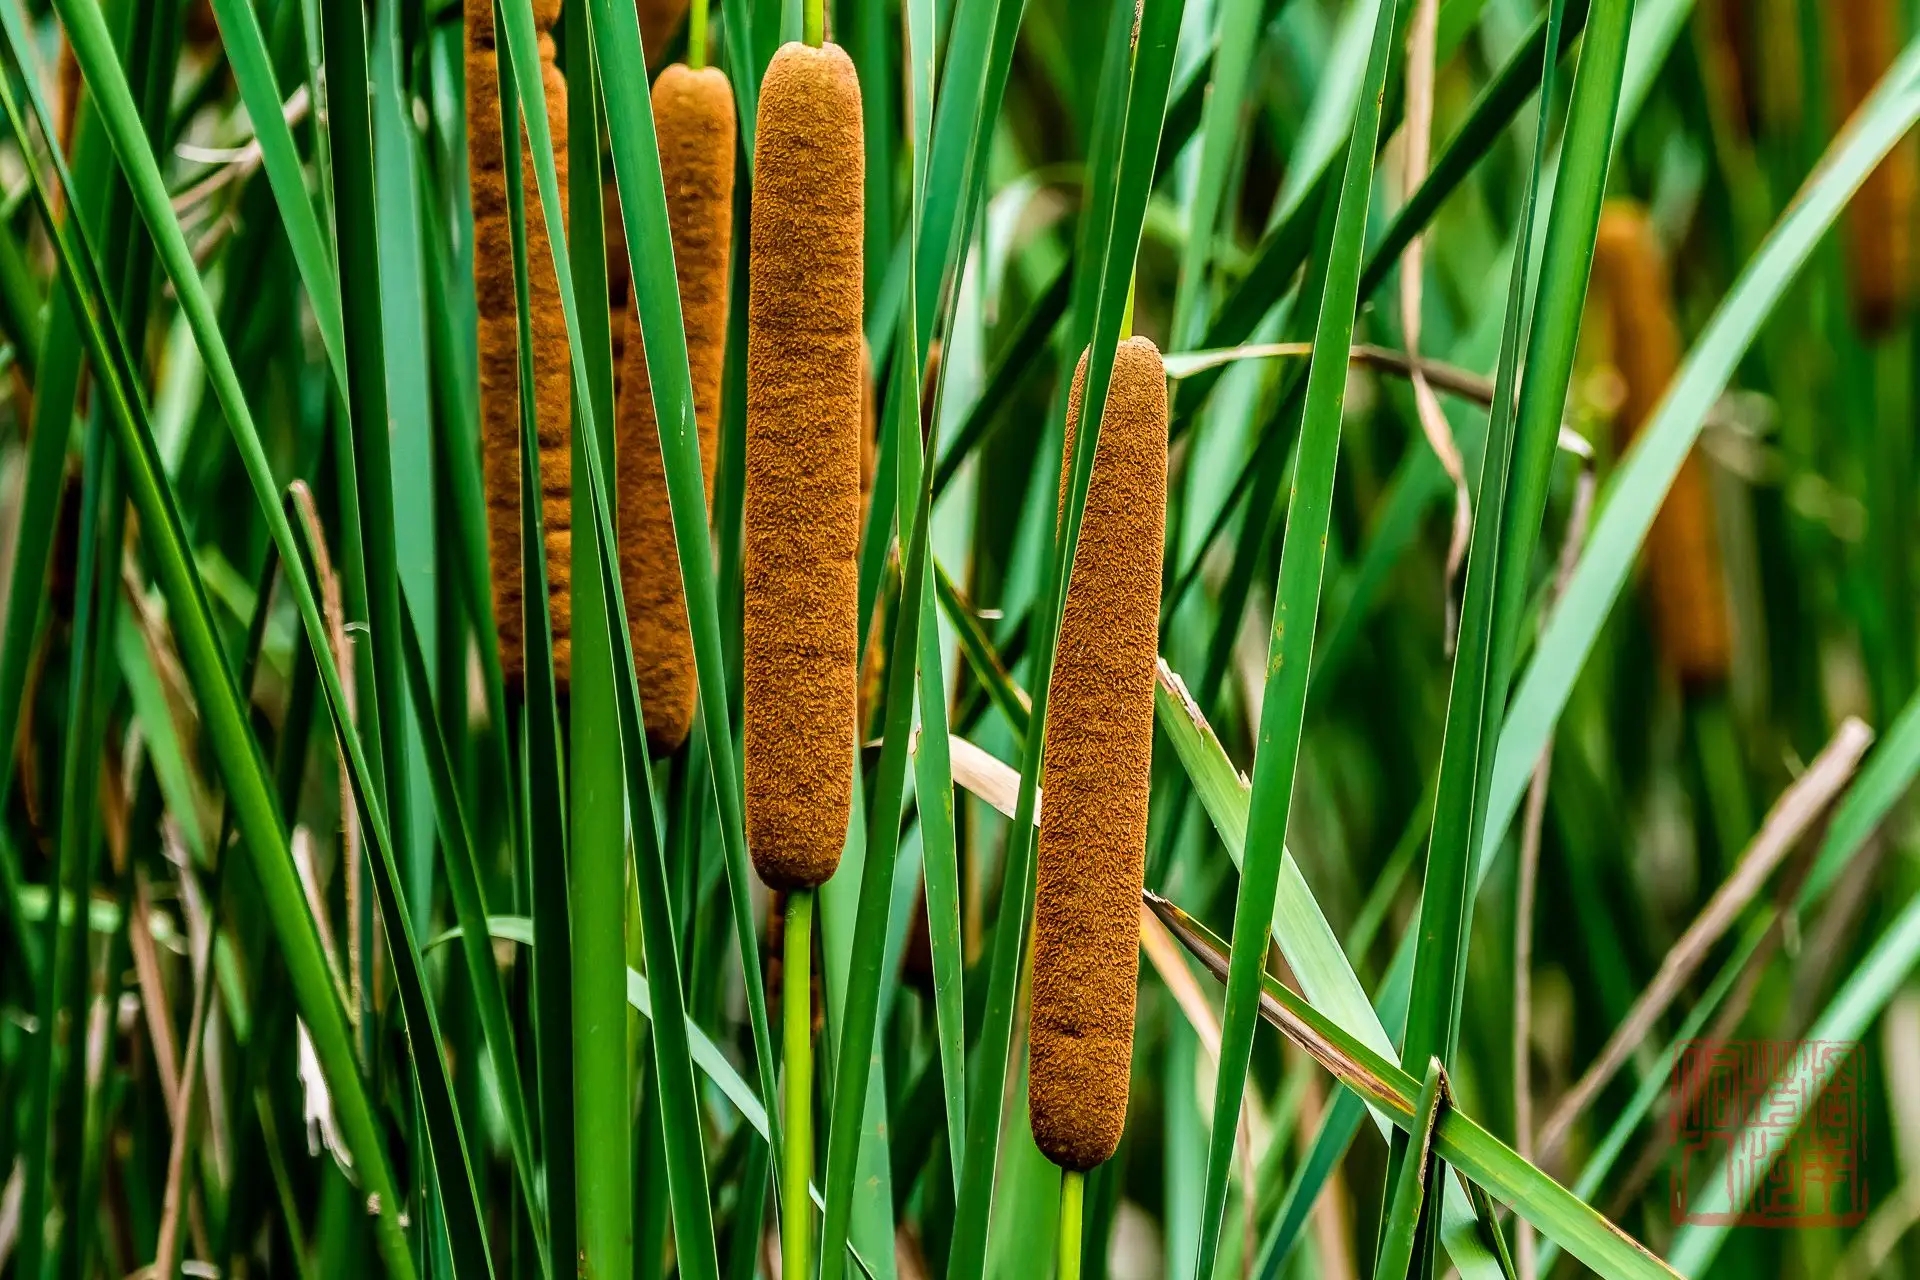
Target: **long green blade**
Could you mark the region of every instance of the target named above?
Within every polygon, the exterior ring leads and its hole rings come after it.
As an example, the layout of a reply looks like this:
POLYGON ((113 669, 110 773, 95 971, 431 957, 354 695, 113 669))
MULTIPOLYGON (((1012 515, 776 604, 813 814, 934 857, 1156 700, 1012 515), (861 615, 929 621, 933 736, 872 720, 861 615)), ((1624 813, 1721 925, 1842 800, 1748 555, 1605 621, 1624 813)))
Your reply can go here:
POLYGON ((1246 851, 1234 913, 1234 941, 1240 960, 1228 983, 1195 1276, 1212 1276, 1220 1241, 1230 1167, 1257 1017, 1259 962, 1276 899, 1295 778, 1319 608, 1347 379, 1346 353, 1352 340, 1382 98, 1402 7, 1399 0, 1381 0, 1357 114, 1351 134, 1307 386, 1297 462, 1282 549, 1249 806, 1246 851))

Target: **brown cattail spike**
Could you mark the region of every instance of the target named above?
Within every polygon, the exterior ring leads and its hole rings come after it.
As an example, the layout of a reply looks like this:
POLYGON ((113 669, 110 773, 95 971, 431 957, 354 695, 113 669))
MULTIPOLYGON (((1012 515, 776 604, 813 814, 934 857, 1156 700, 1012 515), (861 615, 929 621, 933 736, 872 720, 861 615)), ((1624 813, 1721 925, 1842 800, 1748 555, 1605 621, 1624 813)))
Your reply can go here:
MULTIPOLYGON (((1920 161, 1911 137, 1897 143, 1857 192, 1848 210, 1846 239, 1853 305, 1858 325, 1870 336, 1879 338, 1895 328, 1911 300, 1913 269, 1912 227, 1916 190, 1920 185, 1920 161)), ((1836 127, 1860 107, 1893 61, 1898 48, 1898 7, 1887 0, 1829 0, 1819 8, 1830 18, 1827 27, 1832 60, 1836 127)))
MULTIPOLYGON (((1690 684, 1708 683, 1726 677, 1731 661, 1730 630, 1711 495, 1703 466, 1696 453, 1685 460, 1649 533, 1646 550, 1646 572, 1658 645, 1669 663, 1690 684)), ((1612 358, 1622 380, 1623 399, 1616 420, 1616 444, 1624 450, 1646 423, 1677 370, 1681 346, 1672 310, 1669 280, 1654 229, 1644 210, 1624 202, 1613 202, 1603 214, 1596 243, 1593 276, 1609 312, 1612 358)))
MULTIPOLYGON (((734 101, 727 77, 714 67, 696 71, 675 63, 657 77, 652 96, 694 396, 699 445, 708 502, 712 498, 726 331, 735 146, 734 101)), ((618 419, 618 494, 623 585, 649 743, 657 754, 676 750, 690 731, 696 703, 697 683, 685 598, 643 339, 636 314, 629 317, 618 419)))
MULTIPOLYGON (((1168 427, 1166 381, 1160 353, 1149 340, 1134 337, 1118 347, 1054 660, 1044 754, 1044 798, 1038 848, 1030 1042, 1030 1119, 1036 1144, 1053 1162, 1071 1171, 1091 1168, 1112 1156, 1124 1128, 1134 1024, 1139 928, 1152 744, 1155 669, 1165 507, 1168 427)), ((1086 364, 1084 353, 1071 392, 1061 496, 1063 513, 1086 364)))
MULTIPOLYGON (((494 603, 503 671, 511 689, 524 681, 523 570, 521 551, 520 454, 521 426, 518 317, 492 0, 466 0, 469 152, 473 207, 483 475, 487 506, 494 603)), ((532 160, 523 138, 522 160, 533 377, 555 676, 564 691, 570 665, 571 381, 564 317, 532 160)), ((551 28, 559 17, 559 0, 536 0, 534 16, 540 35, 541 70, 562 201, 567 189, 567 85, 556 66, 551 28)))
POLYGON ((773 887, 798 888, 822 884, 837 868, 850 807, 856 712, 857 566, 860 508, 862 257, 864 160, 860 88, 854 66, 842 48, 788 43, 775 54, 761 86, 752 213, 748 338, 743 647, 745 789, 748 844, 760 878, 773 887))

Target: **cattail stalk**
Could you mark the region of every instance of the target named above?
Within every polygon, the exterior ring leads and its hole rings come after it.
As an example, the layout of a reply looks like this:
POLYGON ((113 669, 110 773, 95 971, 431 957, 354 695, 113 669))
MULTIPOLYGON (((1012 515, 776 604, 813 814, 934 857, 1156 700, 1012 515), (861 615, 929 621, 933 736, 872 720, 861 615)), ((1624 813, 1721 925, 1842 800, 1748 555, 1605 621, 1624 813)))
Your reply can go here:
POLYGON ((809 941, 814 889, 836 870, 850 815, 857 709, 857 558, 861 510, 860 471, 864 152, 863 117, 858 76, 846 52, 823 41, 823 0, 806 0, 805 42, 779 48, 762 81, 757 116, 749 278, 743 637, 744 773, 748 846, 757 871, 770 887, 789 890, 782 1000, 786 1071, 782 1239, 783 1275, 803 1277, 811 1273, 809 1178, 813 1164, 809 941))
MULTIPOLYGON (((1030 1120, 1036 1144, 1055 1164, 1081 1172, 1107 1160, 1119 1143, 1126 1116, 1138 966, 1138 921, 1146 839, 1167 464, 1167 393, 1161 354, 1149 340, 1134 337, 1118 346, 1061 623, 1049 693, 1043 756, 1045 797, 1038 840, 1029 1067, 1030 1120)), ((1084 354, 1071 391, 1065 457, 1072 457, 1087 364, 1084 354)), ((1063 465, 1060 504, 1064 518, 1071 468, 1063 465)))
MULTIPOLYGON (((677 63, 660 73, 652 95, 694 398, 697 430, 708 503, 713 495, 726 332, 735 148, 734 101, 729 81, 717 68, 694 70, 677 63)), ((658 754, 677 750, 690 732, 697 701, 697 678, 682 577, 666 484, 660 439, 637 310, 629 308, 622 354, 621 396, 616 424, 620 559, 631 636, 650 746, 658 754)))
POLYGON ((1081 1272, 1084 1194, 1084 1172, 1077 1170, 1067 1170, 1063 1174, 1057 1238, 1058 1252, 1056 1271, 1057 1280, 1080 1280, 1081 1272))
MULTIPOLYGON (((495 612, 503 674, 510 689, 519 690, 525 674, 524 581, 521 553, 520 465, 521 425, 520 340, 495 25, 491 0, 466 0, 466 60, 480 391, 481 444, 495 612)), ((567 687, 571 652, 570 572, 571 522, 571 381, 564 315, 530 155, 522 154, 529 323, 555 675, 560 690, 567 687)), ((556 65, 552 28, 559 18, 560 0, 536 0, 533 14, 539 34, 540 65, 562 202, 567 189, 566 84, 556 65)))
MULTIPOLYGON (((1910 137, 1895 145, 1859 189, 1848 208, 1846 244, 1854 314, 1861 329, 1870 337, 1883 337, 1897 326, 1910 301, 1913 269, 1913 220, 1916 190, 1920 185, 1920 161, 1910 137)), ((1828 18, 1827 30, 1833 64, 1835 127, 1852 115, 1865 101, 1898 52, 1897 7, 1886 0, 1829 0, 1820 7, 1828 18)))
POLYGON ((809 1189, 813 1149, 812 1116, 813 1070, 811 1047, 811 928, 815 895, 811 888, 789 892, 785 920, 781 1000, 784 1045, 787 1051, 784 1082, 785 1126, 782 1171, 782 1275, 810 1275, 809 1245, 812 1210, 809 1189))
MULTIPOLYGON (((1727 677, 1731 661, 1730 625, 1708 477, 1696 452, 1683 463, 1649 533, 1646 551, 1646 577, 1657 644, 1667 662, 1689 686, 1707 685, 1727 677)), ((1669 276, 1653 227, 1643 208, 1615 201, 1604 211, 1596 242, 1593 276, 1609 310, 1612 359, 1622 381, 1623 399, 1615 420, 1616 442, 1623 450, 1644 427, 1679 367, 1680 343, 1672 308, 1669 276)))
POLYGON ((695 71, 704 69, 707 65, 708 47, 707 29, 708 25, 708 9, 705 0, 690 6, 688 12, 688 42, 686 64, 695 71))

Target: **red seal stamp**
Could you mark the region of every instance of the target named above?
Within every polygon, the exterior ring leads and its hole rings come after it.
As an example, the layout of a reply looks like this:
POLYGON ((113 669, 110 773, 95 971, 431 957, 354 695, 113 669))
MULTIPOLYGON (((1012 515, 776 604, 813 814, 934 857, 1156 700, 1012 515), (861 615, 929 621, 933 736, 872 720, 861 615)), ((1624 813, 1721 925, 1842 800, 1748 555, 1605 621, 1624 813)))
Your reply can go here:
POLYGON ((1865 1057, 1853 1041, 1694 1040, 1682 1044, 1670 1081, 1669 1122, 1675 1153, 1671 1176, 1670 1211, 1673 1224, 1697 1223, 1779 1228, 1854 1226, 1864 1221, 1869 1210, 1865 1155, 1865 1057))

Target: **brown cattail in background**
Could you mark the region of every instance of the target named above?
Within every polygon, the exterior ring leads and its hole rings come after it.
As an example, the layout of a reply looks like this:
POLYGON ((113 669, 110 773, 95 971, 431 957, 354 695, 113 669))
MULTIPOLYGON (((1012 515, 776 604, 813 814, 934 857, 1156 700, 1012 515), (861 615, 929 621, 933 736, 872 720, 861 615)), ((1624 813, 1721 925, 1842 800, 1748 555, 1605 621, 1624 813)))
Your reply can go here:
POLYGON ((62 37, 59 44, 57 69, 56 127, 58 132, 57 142, 63 154, 71 156, 83 84, 83 77, 71 43, 62 37))
POLYGON ((939 388, 943 347, 941 337, 935 336, 929 341, 925 355, 920 400, 920 420, 923 448, 930 439, 936 407, 936 399, 939 388))
MULTIPOLYGON (((1646 548, 1646 576, 1657 640, 1664 656, 1686 683, 1699 684, 1725 678, 1732 658, 1728 608, 1708 477, 1696 452, 1685 460, 1649 533, 1646 548)), ((1611 202, 1602 216, 1594 258, 1594 279, 1610 315, 1609 339, 1624 394, 1616 420, 1616 444, 1623 451, 1646 423, 1679 366, 1680 344, 1672 309, 1670 281, 1654 229, 1644 209, 1627 202, 1611 202)))
POLYGON ((1696 8, 1695 17, 1699 35, 1697 43, 1703 83, 1719 112, 1719 120, 1733 132, 1733 139, 1742 147, 1751 145, 1756 123, 1750 78, 1753 60, 1751 56, 1753 28, 1755 24, 1754 7, 1763 0, 1713 0, 1696 8))
POLYGON ((860 88, 852 60, 835 44, 816 49, 790 42, 775 54, 760 88, 751 233, 748 341, 743 647, 745 790, 749 849, 761 878, 773 887, 800 888, 824 882, 838 865, 850 806, 856 713, 857 567, 860 509, 862 261, 864 158, 860 88))
MULTIPOLYGON (((1161 354, 1149 340, 1134 337, 1118 347, 1063 616, 1049 692, 1036 886, 1030 1045, 1030 1118, 1036 1145, 1055 1163, 1069 1170, 1088 1170, 1112 1156, 1124 1128, 1132 1047, 1149 786, 1167 466, 1167 392, 1161 354)), ((1084 353, 1071 392, 1061 489, 1063 515, 1086 366, 1084 353)))
MULTIPOLYGON (((1858 326, 1871 337, 1882 337, 1898 324, 1911 299, 1913 269, 1913 227, 1916 187, 1920 187, 1920 163, 1911 137, 1900 140, 1862 185, 1848 208, 1846 242, 1853 306, 1858 326)), ((1834 127, 1838 127, 1857 110, 1892 63, 1898 50, 1898 7, 1889 0, 1827 0, 1820 7, 1829 19, 1827 26, 1834 95, 1834 127)))
MULTIPOLYGON (((521 421, 518 319, 492 0, 466 0, 469 155, 473 205, 483 475, 487 506, 494 603, 503 670, 510 688, 519 688, 524 680, 523 573, 521 550, 520 457, 521 421)), ((564 317, 531 159, 523 140, 522 161, 533 375, 555 675, 563 691, 567 685, 570 659, 571 381, 564 317)), ((559 18, 560 0, 535 0, 534 16, 540 35, 541 69, 562 201, 567 189, 567 110, 565 82, 554 63, 555 48, 550 28, 559 18)))
MULTIPOLYGON (((863 333, 860 351, 862 391, 861 449, 861 487, 863 524, 878 469, 879 439, 882 423, 882 408, 879 401, 877 372, 874 367, 871 348, 863 333)), ((929 342, 924 359, 920 405, 920 421, 923 443, 930 438, 940 371, 942 346, 939 336, 929 342)))
POLYGON ((649 66, 657 66, 661 62, 672 39, 678 32, 687 16, 690 6, 689 0, 637 0, 638 18, 641 32, 644 56, 649 66))
POLYGON ((197 50, 213 50, 218 48, 220 36, 216 18, 209 0, 192 0, 182 16, 184 43, 187 47, 197 50))
MULTIPOLYGON (((726 332, 735 148, 734 99, 726 76, 714 67, 697 70, 675 63, 657 77, 652 96, 693 389, 699 445, 708 502, 712 498, 726 332)), ((676 750, 690 731, 696 703, 697 683, 685 598, 638 313, 630 308, 623 350, 622 393, 617 415, 619 532, 624 593, 649 742, 657 754, 676 750)))
POLYGON ((608 276, 609 330, 616 405, 622 392, 625 342, 628 329, 627 313, 631 305, 631 268, 616 183, 610 180, 603 184, 602 203, 604 218, 608 276))
POLYGON ((860 490, 862 501, 862 522, 869 503, 877 466, 878 433, 880 421, 875 373, 870 345, 863 332, 860 344, 860 369, 862 393, 861 410, 860 471, 860 490))

